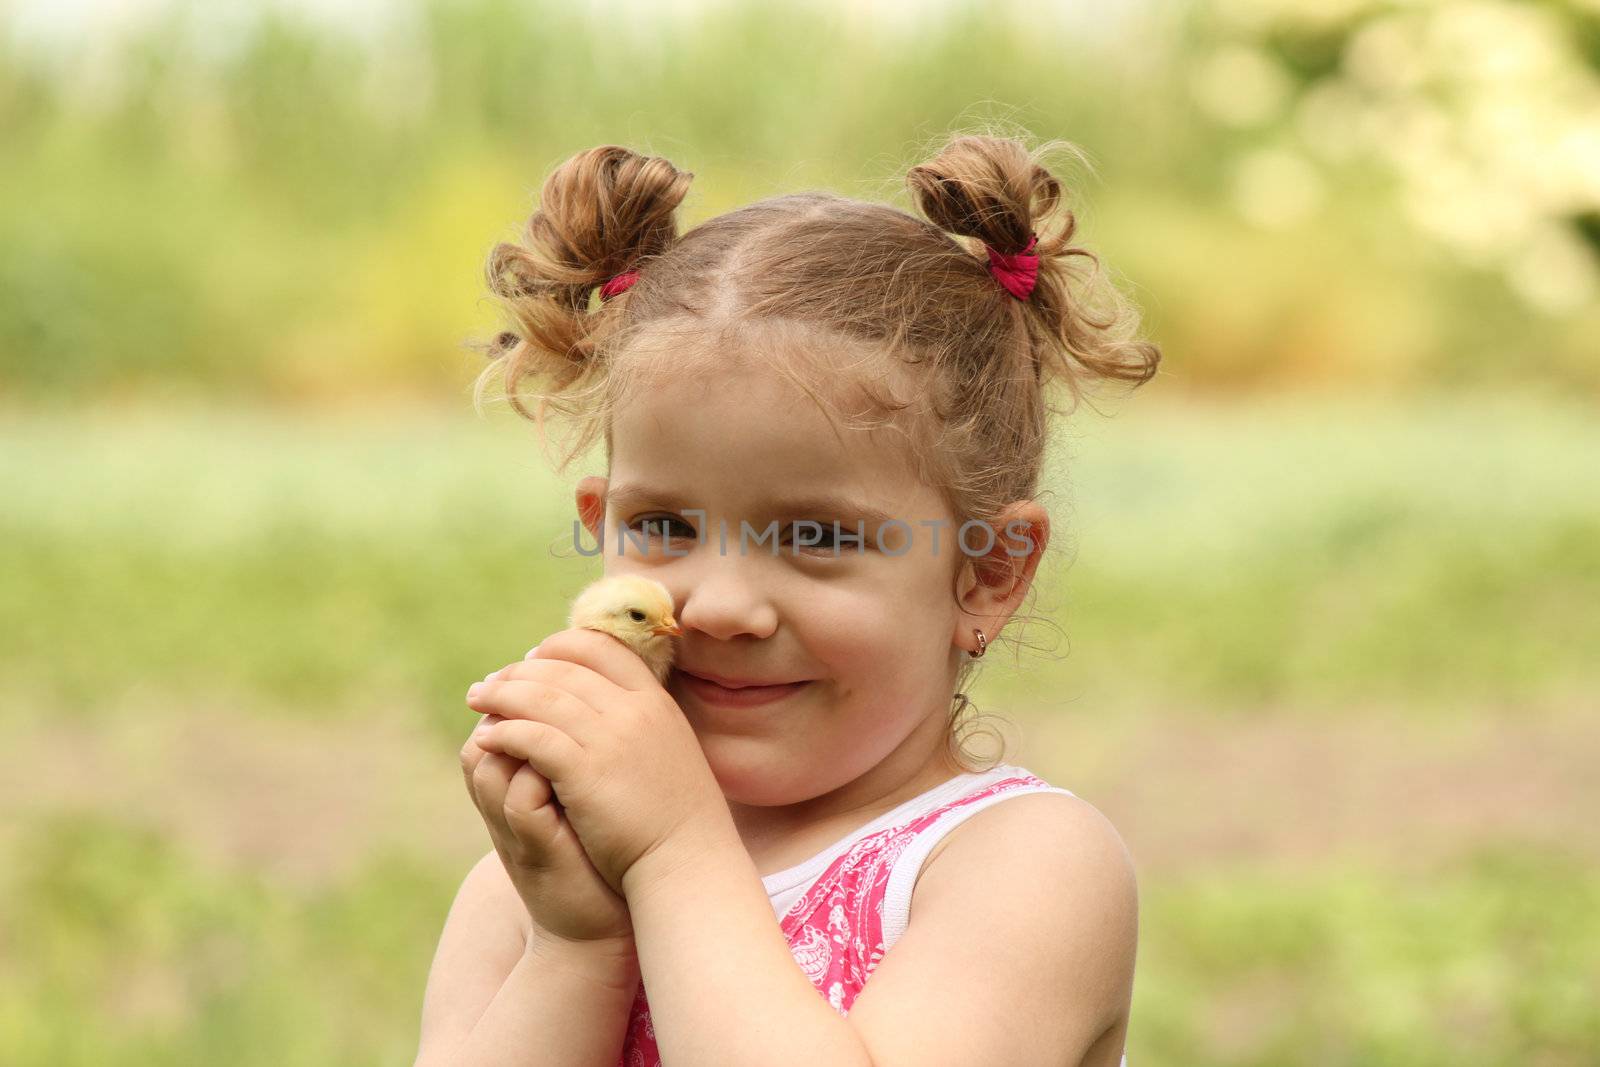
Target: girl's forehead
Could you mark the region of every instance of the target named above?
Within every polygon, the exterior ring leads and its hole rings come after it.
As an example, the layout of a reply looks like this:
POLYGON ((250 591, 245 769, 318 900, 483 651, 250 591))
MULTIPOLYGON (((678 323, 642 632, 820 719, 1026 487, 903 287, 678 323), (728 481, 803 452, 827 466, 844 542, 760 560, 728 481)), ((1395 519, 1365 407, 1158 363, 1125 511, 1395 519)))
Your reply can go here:
POLYGON ((739 369, 713 377, 698 375, 667 381, 618 403, 613 413, 613 456, 617 461, 664 466, 699 464, 857 469, 901 465, 902 453, 883 429, 850 425, 827 408, 827 400, 808 395, 774 373, 739 369))
POLYGON ((739 377, 747 384, 783 380, 801 392, 816 392, 841 402, 858 382, 884 379, 899 362, 886 349, 837 332, 783 320, 757 320, 711 324, 698 319, 675 319, 651 324, 634 332, 613 360, 614 371, 629 388, 650 389, 689 378, 707 386, 739 377))
POLYGON ((806 376, 804 367, 778 367, 747 351, 743 357, 710 363, 697 359, 683 363, 679 374, 663 373, 660 363, 651 369, 649 386, 620 395, 613 411, 610 440, 612 477, 618 483, 647 485, 679 493, 691 487, 703 493, 774 488, 846 490, 877 497, 879 506, 911 503, 932 493, 919 476, 908 438, 886 419, 861 424, 854 417, 864 412, 847 379, 806 376))

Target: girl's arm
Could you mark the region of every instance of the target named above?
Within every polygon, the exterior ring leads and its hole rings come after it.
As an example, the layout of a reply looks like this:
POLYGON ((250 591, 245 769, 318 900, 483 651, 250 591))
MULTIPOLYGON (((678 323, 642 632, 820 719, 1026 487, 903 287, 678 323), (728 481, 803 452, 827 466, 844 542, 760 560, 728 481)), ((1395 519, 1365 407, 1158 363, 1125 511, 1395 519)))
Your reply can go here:
POLYGON ((1109 820, 1078 797, 1045 793, 1011 798, 976 814, 952 834, 940 859, 926 866, 914 892, 911 923, 843 1017, 823 999, 793 958, 753 863, 732 830, 695 839, 682 835, 636 861, 623 878, 656 1040, 668 1067, 812 1067, 999 1067, 1013 1064, 1118 1067, 1127 1027, 1137 938, 1137 890, 1131 857, 1109 820))
POLYGON ((616 1067, 640 975, 632 945, 570 942, 547 934, 534 925, 493 849, 468 872, 450 910, 426 983, 416 1067, 616 1067))

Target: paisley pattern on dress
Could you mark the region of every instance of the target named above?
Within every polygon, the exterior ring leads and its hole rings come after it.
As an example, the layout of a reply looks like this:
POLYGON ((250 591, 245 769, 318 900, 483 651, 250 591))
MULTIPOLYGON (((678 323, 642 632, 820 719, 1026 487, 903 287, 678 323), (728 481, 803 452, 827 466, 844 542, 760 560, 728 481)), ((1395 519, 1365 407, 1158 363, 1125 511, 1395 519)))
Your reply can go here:
MULTIPOLYGON (((946 812, 1019 787, 1048 787, 1048 783, 1028 773, 1002 779, 927 812, 909 822, 862 837, 817 878, 785 913, 779 923, 797 965, 822 997, 844 1017, 885 953, 882 919, 884 895, 894 863, 919 834, 946 812)), ((662 1067, 642 981, 633 1003, 619 1067, 662 1067)))

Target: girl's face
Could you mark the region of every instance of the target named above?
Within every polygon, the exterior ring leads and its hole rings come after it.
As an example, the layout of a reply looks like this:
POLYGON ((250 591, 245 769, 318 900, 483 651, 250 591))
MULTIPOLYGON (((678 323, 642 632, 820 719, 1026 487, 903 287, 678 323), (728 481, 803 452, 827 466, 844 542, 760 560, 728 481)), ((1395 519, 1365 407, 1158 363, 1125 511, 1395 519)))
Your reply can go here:
POLYGON ((831 423, 810 399, 776 373, 742 362, 708 377, 686 375, 626 404, 613 421, 610 478, 586 477, 578 490, 579 509, 592 536, 602 537, 605 574, 636 573, 658 580, 672 592, 683 633, 667 688, 684 711, 729 802, 765 806, 799 803, 851 783, 880 765, 895 765, 903 781, 941 766, 934 782, 959 772, 942 758, 957 657, 971 628, 956 599, 956 574, 967 558, 956 543, 956 524, 937 493, 912 475, 892 436, 831 423), (804 683, 780 698, 757 706, 731 706, 688 675, 746 683, 804 683), (862 545, 834 536, 834 522, 846 536, 863 531, 862 545))

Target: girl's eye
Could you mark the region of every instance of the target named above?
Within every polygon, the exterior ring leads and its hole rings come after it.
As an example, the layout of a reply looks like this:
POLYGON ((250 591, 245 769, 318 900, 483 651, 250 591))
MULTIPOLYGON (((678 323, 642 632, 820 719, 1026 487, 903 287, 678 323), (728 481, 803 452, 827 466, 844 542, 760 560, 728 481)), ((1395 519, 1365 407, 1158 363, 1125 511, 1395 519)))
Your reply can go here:
POLYGON ((629 528, 637 530, 649 537, 657 536, 672 537, 671 525, 675 524, 684 531, 678 536, 695 537, 694 528, 682 519, 668 515, 654 515, 637 519, 629 524, 629 528))
POLYGON ((632 620, 638 622, 643 622, 647 619, 645 613, 636 609, 634 609, 627 612, 632 620))
POLYGON ((854 541, 839 537, 839 533, 850 532, 853 536, 853 530, 836 529, 833 523, 817 521, 815 523, 793 524, 789 527, 789 535, 785 540, 792 540, 798 549, 814 551, 832 557, 836 552, 841 556, 855 547, 854 541))

